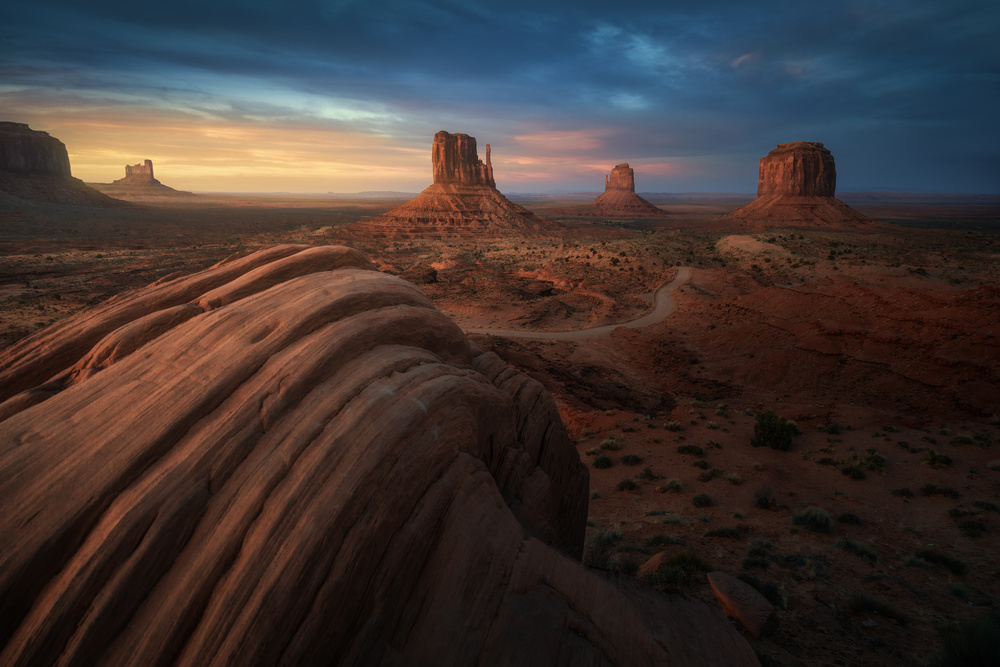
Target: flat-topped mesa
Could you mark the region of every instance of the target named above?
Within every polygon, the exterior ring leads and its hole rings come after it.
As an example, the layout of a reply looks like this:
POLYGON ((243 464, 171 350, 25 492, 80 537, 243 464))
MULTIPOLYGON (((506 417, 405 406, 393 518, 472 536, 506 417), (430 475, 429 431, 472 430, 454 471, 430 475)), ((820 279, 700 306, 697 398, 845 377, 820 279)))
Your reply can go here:
POLYGON ((131 185, 135 186, 150 185, 158 185, 162 184, 158 180, 154 178, 152 161, 147 159, 142 163, 131 165, 126 165, 125 170, 126 174, 124 178, 114 181, 112 185, 131 185))
POLYGON ((485 164, 478 158, 476 139, 466 134, 460 133, 453 134, 440 130, 434 137, 432 148, 433 183, 440 184, 483 185, 496 188, 490 158, 490 145, 486 144, 486 160, 485 164))
POLYGON ((634 170, 630 168, 628 163, 620 163, 615 166, 606 178, 605 191, 616 190, 623 190, 635 192, 634 177, 634 170))
POLYGON ((836 173, 834 159, 830 151, 820 142, 802 142, 781 143, 760 160, 757 197, 771 195, 815 196, 834 197, 836 188, 836 173))
POLYGON ((66 147, 62 142, 43 131, 32 130, 27 124, 14 122, 0 122, 0 169, 24 175, 47 175, 71 177, 70 164, 66 147))

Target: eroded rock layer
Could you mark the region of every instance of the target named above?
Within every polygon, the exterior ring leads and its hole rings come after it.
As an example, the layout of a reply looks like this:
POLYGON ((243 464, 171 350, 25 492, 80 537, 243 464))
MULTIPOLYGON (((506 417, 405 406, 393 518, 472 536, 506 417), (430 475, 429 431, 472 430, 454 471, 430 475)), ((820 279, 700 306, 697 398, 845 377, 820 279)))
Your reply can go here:
POLYGON ((475 138, 464 134, 452 134, 441 130, 435 135, 432 146, 432 167, 434 182, 414 199, 379 216, 359 221, 348 228, 349 234, 371 238, 468 238, 506 236, 512 234, 534 237, 558 234, 562 226, 538 216, 521 206, 510 201, 496 189, 488 144, 486 164, 478 158, 475 138))
POLYGON ((819 142, 790 142, 780 144, 760 161, 757 199, 728 215, 739 220, 749 229, 764 229, 778 225, 837 228, 854 228, 870 226, 874 221, 835 198, 836 184, 836 171, 833 155, 819 142))
POLYGON ((753 665, 755 655, 716 608, 595 575, 579 563, 587 512, 588 476, 560 421, 553 400, 540 384, 477 348, 410 283, 376 271, 362 254, 344 247, 279 246, 116 297, 20 342, 0 355, 0 597, 0 663, 5 665, 482 664, 753 665))
POLYGON ((66 147, 62 142, 43 131, 32 130, 27 124, 12 122, 0 122, 0 191, 22 200, 51 203, 97 206, 114 206, 123 204, 85 185, 81 180, 71 177, 71 168, 66 147))

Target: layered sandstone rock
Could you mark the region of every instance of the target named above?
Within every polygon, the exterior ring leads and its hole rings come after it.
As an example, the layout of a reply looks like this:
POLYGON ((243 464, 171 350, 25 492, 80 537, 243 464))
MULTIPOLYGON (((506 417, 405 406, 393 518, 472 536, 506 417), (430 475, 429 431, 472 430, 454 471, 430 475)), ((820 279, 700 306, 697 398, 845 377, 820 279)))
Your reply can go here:
POLYGON ((0 191, 22 200, 52 203, 105 206, 122 205, 116 201, 92 189, 79 180, 72 177, 67 148, 62 142, 43 131, 32 130, 27 124, 12 122, 0 122, 0 191))
POLYGON ((128 200, 138 200, 168 196, 196 196, 189 192, 177 190, 163 184, 154 177, 153 166, 151 159, 147 159, 142 163, 124 166, 126 174, 124 178, 116 180, 109 184, 94 183, 90 185, 104 193, 128 200))
POLYGON ((553 400, 540 384, 479 349, 412 284, 376 271, 362 254, 344 247, 279 246, 124 294, 23 340, 0 355, 0 646, 3 665, 480 664, 755 665, 754 653, 716 608, 589 571, 579 563, 587 516, 588 476, 558 417, 553 400))
POLYGON ((558 215, 592 217, 602 217, 661 218, 667 215, 665 211, 652 204, 635 193, 634 171, 626 162, 615 166, 605 180, 605 192, 598 196, 591 204, 583 206, 564 207, 551 210, 551 214, 558 215))
POLYGON ((510 201, 496 189, 488 143, 485 163, 478 157, 476 139, 465 134, 456 134, 440 131, 434 137, 432 145, 432 170, 434 182, 414 199, 383 214, 351 225, 348 231, 354 235, 379 238, 450 238, 504 236, 513 233, 525 236, 545 236, 559 231, 559 225, 537 216, 523 207, 510 201))
POLYGON ((739 220, 748 228, 763 229, 773 226, 844 227, 852 228, 867 226, 874 222, 834 197, 836 189, 836 171, 832 153, 819 142, 791 142, 780 144, 760 161, 757 199, 728 215, 739 220))

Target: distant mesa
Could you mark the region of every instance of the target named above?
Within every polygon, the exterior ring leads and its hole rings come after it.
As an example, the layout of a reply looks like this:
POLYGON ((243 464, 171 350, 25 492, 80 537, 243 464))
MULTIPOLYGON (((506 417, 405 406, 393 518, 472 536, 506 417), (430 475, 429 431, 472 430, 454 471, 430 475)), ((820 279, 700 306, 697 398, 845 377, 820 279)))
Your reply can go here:
POLYGON ((836 189, 836 170, 832 153, 819 142, 791 142, 780 144, 760 161, 757 199, 729 214, 749 228, 760 229, 778 226, 853 228, 869 226, 875 222, 834 197, 836 189))
POLYGON ((43 131, 32 130, 27 124, 14 122, 2 121, 0 125, 0 191, 21 200, 36 202, 104 207, 124 205, 120 201, 110 198, 91 188, 78 179, 72 177, 67 148, 62 142, 43 131))
POLYGON ((103 192, 127 199, 141 199, 146 197, 183 196, 194 197, 192 192, 179 191, 164 185, 154 177, 153 164, 149 158, 142 163, 125 166, 125 177, 108 184, 93 183, 92 186, 103 192))
POLYGON ((340 246, 281 245, 227 260, 196 274, 169 277, 82 311, 0 352, 0 664, 7 665, 652 665, 758 665, 750 646, 716 606, 588 569, 580 562, 587 528, 589 477, 549 392, 538 382, 478 347, 413 284, 379 271, 358 250, 340 246))
POLYGON ((549 214, 570 216, 624 218, 662 218, 668 216, 667 212, 652 204, 635 193, 634 170, 626 163, 620 163, 615 166, 605 179, 605 192, 600 195, 589 205, 565 207, 549 210, 549 214))
POLYGON ((543 218, 510 201, 496 189, 491 160, 490 145, 486 145, 486 163, 478 157, 476 139, 466 134, 456 134, 440 131, 434 137, 431 151, 433 183, 412 200, 378 216, 360 221, 348 227, 348 232, 354 235, 378 238, 464 238, 504 236, 514 233, 524 236, 545 236, 560 232, 562 226, 543 218))

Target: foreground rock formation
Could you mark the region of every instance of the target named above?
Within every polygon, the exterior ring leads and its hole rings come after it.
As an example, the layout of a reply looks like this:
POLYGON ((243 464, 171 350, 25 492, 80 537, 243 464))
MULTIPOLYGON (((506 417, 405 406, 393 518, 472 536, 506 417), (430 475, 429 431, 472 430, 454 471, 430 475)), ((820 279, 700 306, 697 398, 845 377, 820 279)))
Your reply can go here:
POLYGON ((412 284, 375 270, 362 254, 344 247, 279 246, 121 295, 23 340, 0 354, 0 586, 0 665, 485 664, 757 665, 753 652, 717 608, 616 580, 580 565, 589 491, 588 474, 566 434, 550 395, 536 382, 479 349, 412 284))
POLYGON ((163 184, 154 177, 152 160, 147 159, 142 163, 125 166, 126 174, 124 178, 116 180, 109 184, 94 183, 90 185, 104 193, 125 199, 141 199, 147 197, 180 196, 196 196, 192 193, 176 190, 163 184))
POLYGON ((760 161, 757 199, 728 215, 737 219, 750 229, 763 229, 776 226, 855 228, 870 226, 874 221, 835 198, 836 173, 833 155, 819 142, 792 142, 780 144, 760 161))
POLYGON ((496 189, 490 157, 490 146, 486 145, 486 163, 479 159, 475 138, 464 134, 456 134, 440 131, 435 135, 432 146, 432 168, 434 183, 413 199, 379 216, 356 223, 348 228, 352 234, 377 238, 459 238, 505 236, 514 233, 524 236, 542 236, 559 232, 559 226, 510 201, 496 189))
POLYGON ((94 190, 78 179, 72 177, 70 163, 66 147, 63 143, 46 132, 33 130, 26 124, 13 122, 0 122, 0 191, 21 200, 52 203, 97 206, 115 206, 121 203, 94 190))

